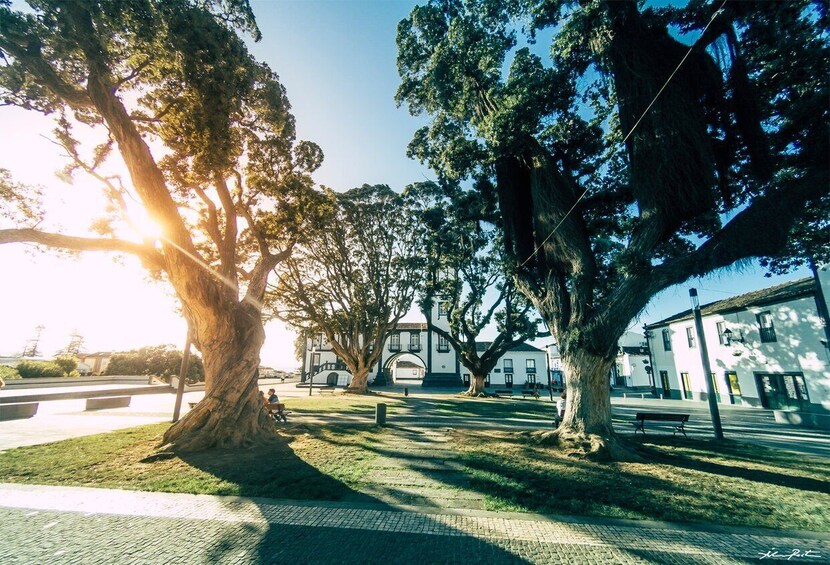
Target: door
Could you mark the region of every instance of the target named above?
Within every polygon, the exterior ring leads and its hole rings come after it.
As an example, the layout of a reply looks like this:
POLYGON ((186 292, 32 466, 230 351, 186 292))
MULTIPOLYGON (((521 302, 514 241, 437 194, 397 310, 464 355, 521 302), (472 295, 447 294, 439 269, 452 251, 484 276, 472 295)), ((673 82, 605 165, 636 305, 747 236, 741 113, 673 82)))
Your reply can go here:
POLYGON ((511 373, 505 373, 504 376, 504 383, 506 388, 511 389, 513 388, 513 374, 511 373))
POLYGON ((715 394, 716 402, 720 403, 721 401, 720 383, 719 382, 716 373, 711 373, 711 376, 713 385, 713 389, 715 394))
POLYGON ((737 373, 733 371, 727 371, 725 374, 725 379, 728 390, 729 398, 731 404, 735 404, 737 399, 741 399, 741 392, 740 385, 737 373))
POLYGON ((663 370, 659 371, 663 393, 664 398, 671 399, 671 390, 669 381, 668 372, 663 370))
POLYGON ((771 409, 805 409, 809 407, 809 397, 804 376, 797 373, 774 374, 770 373, 757 373, 756 378, 760 399, 763 407, 771 409))
POLYGON ((683 394, 685 399, 692 399, 693 397, 690 382, 689 374, 684 372, 685 373, 681 373, 681 383, 683 390, 683 394))

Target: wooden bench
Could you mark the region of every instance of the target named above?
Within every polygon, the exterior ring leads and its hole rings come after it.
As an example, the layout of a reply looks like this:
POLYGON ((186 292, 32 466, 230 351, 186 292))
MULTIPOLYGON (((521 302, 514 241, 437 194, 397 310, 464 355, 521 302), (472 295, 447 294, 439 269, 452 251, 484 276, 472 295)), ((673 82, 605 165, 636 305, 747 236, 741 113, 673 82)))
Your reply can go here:
POLYGON ((275 422, 279 423, 280 421, 287 422, 287 415, 291 413, 285 410, 285 404, 279 402, 275 404, 268 405, 268 411, 269 415, 275 422))
POLYGON ((320 393, 334 393, 335 391, 335 387, 333 386, 323 386, 325 387, 321 387, 318 389, 320 393))
POLYGON ((674 430, 673 436, 679 431, 686 437, 685 428, 685 424, 689 419, 689 414, 652 413, 646 413, 638 412, 635 417, 636 421, 631 423, 636 427, 634 433, 641 431, 645 435, 644 425, 645 421, 653 421, 676 422, 677 424, 673 426, 674 430))
POLYGON ((129 407, 131 400, 131 396, 115 396, 111 397, 87 398, 85 410, 87 411, 105 409, 129 407))
POLYGON ((512 396, 513 394, 513 390, 511 389, 499 389, 495 390, 495 395, 512 396))
POLYGON ((39 403, 16 403, 0 404, 0 420, 9 420, 30 418, 36 415, 39 403))
POLYGON ((538 390, 534 389, 525 389, 521 391, 524 398, 530 396, 538 400, 540 398, 540 394, 538 390))

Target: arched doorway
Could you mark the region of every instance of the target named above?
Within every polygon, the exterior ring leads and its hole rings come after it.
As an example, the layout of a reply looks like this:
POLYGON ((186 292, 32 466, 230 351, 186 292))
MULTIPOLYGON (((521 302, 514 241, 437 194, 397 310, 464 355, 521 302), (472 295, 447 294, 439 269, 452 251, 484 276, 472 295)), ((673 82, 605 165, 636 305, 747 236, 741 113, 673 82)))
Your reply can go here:
POLYGON ((390 357, 384 364, 384 371, 391 382, 418 384, 422 383, 426 370, 426 364, 419 356, 409 352, 401 352, 390 357))

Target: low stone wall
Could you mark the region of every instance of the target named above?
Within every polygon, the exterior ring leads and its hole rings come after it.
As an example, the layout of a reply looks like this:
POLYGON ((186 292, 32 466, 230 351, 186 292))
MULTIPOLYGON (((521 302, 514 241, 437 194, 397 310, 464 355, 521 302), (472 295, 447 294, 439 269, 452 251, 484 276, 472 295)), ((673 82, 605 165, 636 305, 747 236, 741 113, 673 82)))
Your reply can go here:
POLYGON ((31 418, 37 413, 38 403, 34 402, 35 403, 16 403, 0 405, 0 420, 9 420, 31 418))
POLYGON ((111 384, 157 384, 161 382, 157 377, 144 375, 131 375, 123 376, 119 375, 115 376, 89 376, 54 378, 32 378, 8 380, 3 390, 13 390, 39 388, 68 387, 111 384))

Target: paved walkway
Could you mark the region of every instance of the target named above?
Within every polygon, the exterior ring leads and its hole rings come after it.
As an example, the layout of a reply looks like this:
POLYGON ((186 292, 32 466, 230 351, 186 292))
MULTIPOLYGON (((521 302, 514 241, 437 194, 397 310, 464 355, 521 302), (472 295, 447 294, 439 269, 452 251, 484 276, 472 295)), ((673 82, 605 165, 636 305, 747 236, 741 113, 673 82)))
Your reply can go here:
MULTIPOLYGON (((79 488, 0 484, 0 564, 194 563, 495 563, 767 563, 775 552, 790 563, 830 563, 830 535, 570 517, 484 512, 484 494, 466 484, 447 448, 444 430, 433 428, 410 431, 393 452, 404 451, 403 457, 393 457, 382 451, 366 481, 366 492, 376 502, 307 502, 79 488)), ((134 396, 130 408, 84 413, 82 400, 43 402, 35 419, 0 422, 0 450, 171 419, 174 395, 134 396)), ((765 415, 749 410, 740 425, 750 430, 766 428, 765 415)), ((651 401, 615 401, 615 414, 627 419, 628 413, 651 401)), ((502 425, 519 427, 548 426, 546 421, 513 418, 502 425)), ((454 417, 435 423, 440 426, 472 424, 479 419, 454 417)), ((308 391, 280 385, 280 396, 302 396, 308 391)), ((346 414, 327 418, 366 422, 372 418, 346 414)), ((695 409, 688 404, 664 405, 666 409, 695 409)), ((200 399, 202 393, 188 393, 184 401, 200 399)), ((313 416, 292 417, 292 422, 313 420, 313 416)))
POLYGON ((662 523, 648 523, 582 518, 563 518, 466 510, 453 511, 371 504, 320 503, 99 489, 0 484, 0 562, 5 564, 192 563, 530 563, 756 563, 774 560, 761 557, 776 550, 783 557, 799 553, 793 560, 802 563, 827 563, 830 556, 830 535, 779 533, 760 530, 699 528, 662 523))

